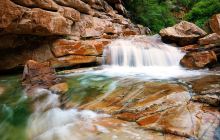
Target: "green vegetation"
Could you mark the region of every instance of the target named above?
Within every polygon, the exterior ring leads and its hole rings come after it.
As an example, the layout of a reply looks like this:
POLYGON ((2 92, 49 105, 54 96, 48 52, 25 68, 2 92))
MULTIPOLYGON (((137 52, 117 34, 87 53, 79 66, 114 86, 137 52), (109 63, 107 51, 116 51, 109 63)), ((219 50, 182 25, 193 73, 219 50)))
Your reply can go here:
POLYGON ((190 12, 186 15, 186 19, 195 23, 199 26, 203 28, 205 28, 205 24, 206 25, 208 21, 211 16, 217 13, 220 13, 220 1, 218 0, 201 0, 200 2, 196 3, 190 12))
POLYGON ((157 32, 162 28, 172 25, 175 23, 175 19, 172 17, 169 6, 167 3, 160 0, 128 0, 126 4, 127 8, 131 13, 131 17, 132 17, 134 21, 150 28, 153 32, 157 32))
POLYGON ((160 29, 170 26, 174 25, 176 23, 180 20, 187 20, 195 23, 199 26, 203 28, 205 28, 205 24, 207 23, 209 18, 214 14, 220 12, 220 1, 218 0, 127 0, 126 2, 125 0, 125 5, 129 12, 134 22, 141 24, 148 27, 152 30, 153 33, 156 33, 160 31, 160 29))

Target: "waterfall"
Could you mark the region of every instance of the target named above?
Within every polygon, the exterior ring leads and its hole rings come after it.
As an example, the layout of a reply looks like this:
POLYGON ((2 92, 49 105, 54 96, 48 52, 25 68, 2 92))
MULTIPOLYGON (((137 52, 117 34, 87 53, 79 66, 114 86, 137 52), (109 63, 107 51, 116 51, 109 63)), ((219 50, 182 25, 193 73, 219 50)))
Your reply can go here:
POLYGON ((109 64, 115 66, 137 67, 152 66, 178 66, 179 64, 180 59, 182 58, 184 54, 177 48, 170 45, 166 44, 161 41, 159 36, 155 35, 156 36, 138 36, 130 38, 123 39, 119 39, 112 42, 104 51, 104 64, 109 64))

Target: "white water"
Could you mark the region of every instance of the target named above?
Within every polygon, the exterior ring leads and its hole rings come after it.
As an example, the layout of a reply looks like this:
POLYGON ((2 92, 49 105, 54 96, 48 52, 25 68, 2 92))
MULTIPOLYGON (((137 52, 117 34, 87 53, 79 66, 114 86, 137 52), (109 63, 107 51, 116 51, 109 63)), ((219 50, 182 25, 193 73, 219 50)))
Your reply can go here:
MULTIPOLYGON (((95 74, 98 74, 110 76, 131 76, 139 78, 150 79, 161 79, 176 78, 194 76, 204 74, 207 70, 202 70, 198 71, 188 70, 180 66, 179 62, 184 55, 184 53, 178 48, 168 44, 163 43, 158 35, 153 36, 137 36, 130 38, 116 40, 111 43, 104 51, 104 58, 103 62, 104 66, 104 70, 96 71, 95 74)), ((95 72, 90 72, 93 73, 95 72)))
POLYGON ((113 66, 134 67, 155 66, 179 66, 179 62, 180 60, 184 55, 184 53, 182 52, 177 48, 170 45, 165 44, 161 42, 159 37, 157 36, 152 36, 148 37, 146 36, 136 36, 138 37, 134 37, 125 39, 121 39, 114 41, 109 45, 107 49, 104 50, 104 55, 106 59, 105 58, 104 64, 109 64, 113 66))

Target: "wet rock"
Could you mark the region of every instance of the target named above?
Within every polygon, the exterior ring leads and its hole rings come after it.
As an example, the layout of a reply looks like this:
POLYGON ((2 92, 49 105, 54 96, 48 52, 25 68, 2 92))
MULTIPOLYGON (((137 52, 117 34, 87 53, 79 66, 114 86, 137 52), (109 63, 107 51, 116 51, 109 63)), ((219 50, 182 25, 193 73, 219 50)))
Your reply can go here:
POLYGON ((216 75, 212 75, 210 76, 206 76, 202 78, 201 78, 191 81, 192 85, 193 92, 196 94, 191 98, 195 101, 202 102, 200 103, 205 103, 209 104, 213 106, 219 106, 220 104, 220 76, 216 75))
POLYGON ((88 56, 72 55, 68 55, 70 56, 66 56, 52 59, 51 61, 50 59, 51 66, 55 68, 67 67, 72 66, 83 64, 94 63, 96 63, 96 57, 94 56, 88 56))
POLYGON ((220 35, 220 14, 215 14, 217 15, 213 15, 212 18, 211 18, 209 23, 212 30, 214 32, 220 35))
POLYGON ((66 83, 61 83, 54 85, 51 87, 50 88, 51 91, 55 93, 59 93, 63 94, 67 92, 68 90, 68 84, 66 83))
POLYGON ((202 69, 204 68, 211 67, 217 63, 217 59, 216 55, 214 51, 204 51, 200 52, 192 52, 188 53, 181 59, 180 64, 185 67, 191 69, 202 69))
POLYGON ((214 44, 211 46, 220 46, 220 35, 219 35, 216 33, 211 33, 213 34, 209 34, 209 35, 199 39, 198 44, 201 45, 205 45, 214 44))
POLYGON ((100 111, 104 111, 106 113, 113 114, 122 119, 129 120, 131 119, 129 118, 128 118, 126 114, 130 114, 130 116, 134 116, 135 120, 146 114, 142 114, 145 110, 154 111, 156 112, 170 107, 178 105, 180 103, 186 103, 190 98, 189 93, 185 92, 185 88, 174 84, 168 84, 149 82, 141 82, 123 81, 123 85, 119 88, 115 90, 108 96, 101 100, 98 100, 88 104, 89 105, 83 105, 82 108, 100 111), (124 115, 127 117, 123 117, 124 115))
POLYGON ((178 24, 174 25, 173 27, 169 27, 161 30, 160 32, 160 36, 161 36, 163 41, 165 42, 172 43, 176 43, 180 46, 184 46, 196 43, 199 38, 204 37, 207 33, 200 28, 198 27, 194 24, 186 21, 183 21, 178 24))
POLYGON ((52 67, 51 69, 49 62, 39 63, 35 61, 31 60, 28 60, 26 64, 24 69, 22 81, 22 85, 28 90, 30 90, 36 88, 43 88, 47 89, 52 86, 58 83, 60 83, 61 79, 57 78, 56 74, 55 76, 55 71, 52 67))

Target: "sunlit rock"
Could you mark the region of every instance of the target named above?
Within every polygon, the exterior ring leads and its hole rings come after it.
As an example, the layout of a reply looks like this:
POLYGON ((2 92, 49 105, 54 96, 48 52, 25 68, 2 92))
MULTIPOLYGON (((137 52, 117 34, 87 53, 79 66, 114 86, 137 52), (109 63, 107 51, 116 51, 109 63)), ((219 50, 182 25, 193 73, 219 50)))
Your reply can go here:
POLYGON ((202 69, 204 68, 211 67, 217 63, 217 59, 216 55, 214 51, 204 51, 200 52, 192 52, 188 53, 181 59, 180 64, 185 67, 191 69, 202 69))
POLYGON ((199 38, 204 37, 207 33, 200 28, 198 27, 194 24, 186 21, 183 21, 178 24, 174 25, 173 27, 169 27, 161 30, 160 33, 161 36, 163 41, 165 42, 172 43, 176 43, 180 46, 184 46, 196 43, 197 42, 199 38))

